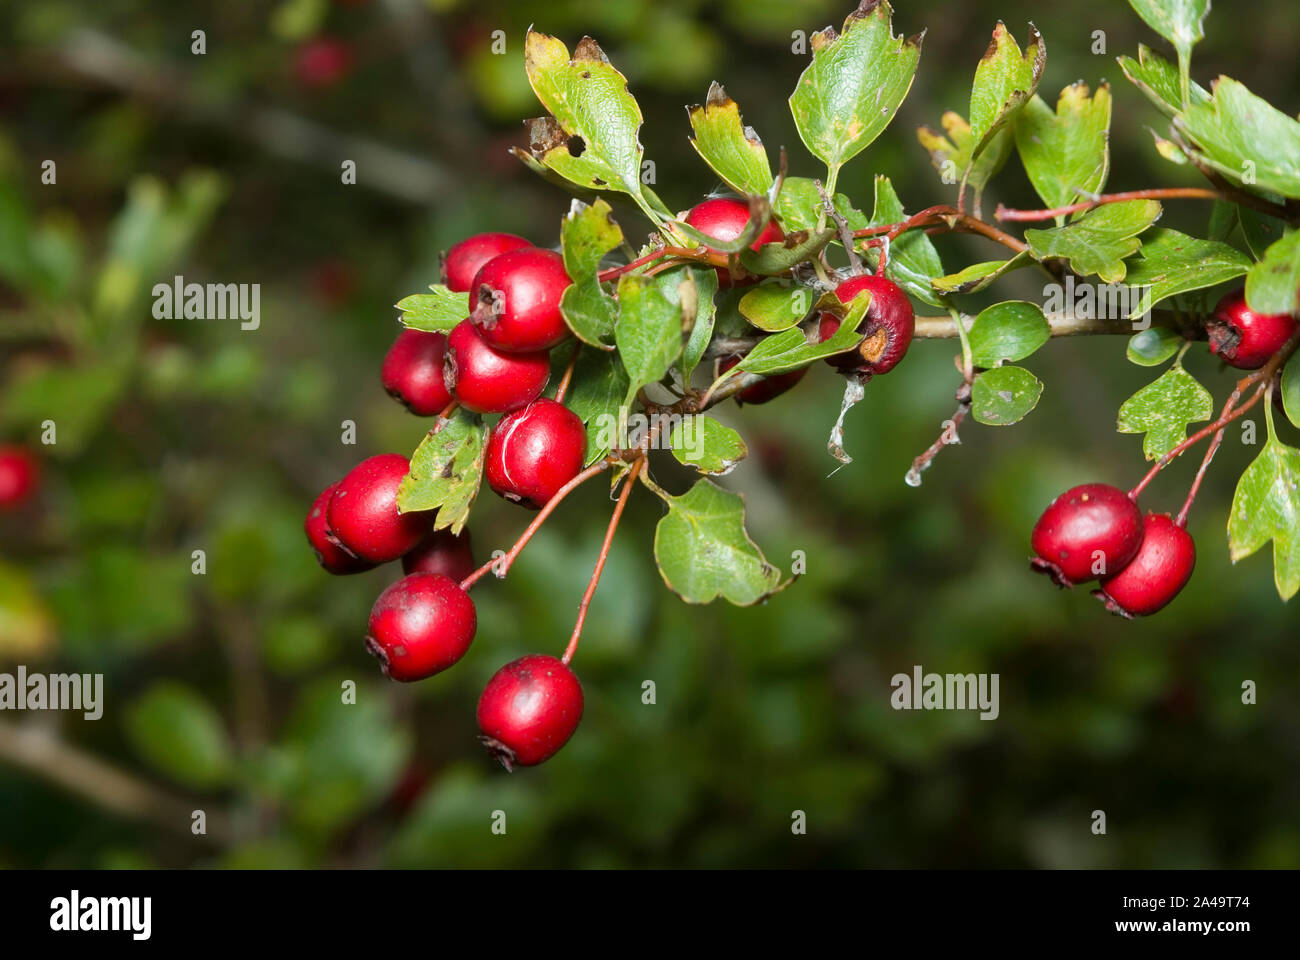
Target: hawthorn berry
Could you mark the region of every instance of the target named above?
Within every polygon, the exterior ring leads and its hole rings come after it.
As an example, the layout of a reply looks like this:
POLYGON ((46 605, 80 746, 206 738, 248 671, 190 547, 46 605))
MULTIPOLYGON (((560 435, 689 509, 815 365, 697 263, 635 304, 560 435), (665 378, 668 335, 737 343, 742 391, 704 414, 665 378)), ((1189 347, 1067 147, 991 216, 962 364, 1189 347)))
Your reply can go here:
POLYGON ((471 318, 485 341, 496 350, 513 353, 527 353, 550 349, 568 337, 569 331, 560 310, 560 300, 565 290, 572 282, 565 269, 562 256, 553 251, 529 247, 508 251, 488 261, 480 269, 473 280, 470 292, 471 318))
POLYGON ((441 574, 417 573, 407 576, 386 588, 377 599, 370 613, 366 649, 379 659, 384 673, 392 679, 407 682, 423 679, 445 670, 463 657, 474 639, 477 623, 475 606, 467 593, 452 579, 441 574))
POLYGON ((580 418, 562 404, 548 398, 541 398, 501 418, 492 431, 485 457, 485 476, 492 489, 504 498, 538 510, 582 470, 586 454, 586 430, 580 418))
POLYGON ((1032 532, 1031 545, 1037 557, 1030 562, 1034 570, 1050 575, 1059 586, 1068 587, 1118 571, 1133 559, 1142 544, 1143 524, 1141 513, 1135 501, 1124 491, 1106 484, 1086 484, 1068 490, 1053 501, 1039 518, 1032 532))
POLYGON ((475 276, 484 264, 507 251, 533 246, 526 238, 507 233, 483 233, 466 238, 448 249, 442 259, 442 273, 445 285, 452 291, 465 292, 470 290, 475 276))
POLYGON ((1265 365, 1287 342, 1296 330, 1297 320, 1289 314, 1261 314, 1251 310, 1246 303, 1244 288, 1225 295, 1216 306, 1214 313, 1215 319, 1206 325, 1211 352, 1232 366, 1241 369, 1256 369, 1265 365))
MULTIPOLYGON (((911 343, 915 328, 914 313, 909 299, 897 285, 883 277, 863 274, 845 281, 837 286, 835 292, 838 299, 848 305, 861 290, 869 291, 871 299, 862 329, 863 338, 855 348, 825 359, 828 364, 846 373, 854 373, 864 378, 889 372, 902 360, 911 343)), ((839 329, 841 318, 825 311, 819 319, 819 339, 824 342, 839 329)))
POLYGON ((515 766, 534 766, 550 758, 569 740, 581 719, 584 705, 582 687, 575 674, 559 659, 546 655, 528 655, 509 663, 496 672, 489 681, 478 703, 477 720, 482 735, 479 739, 509 772, 515 766))
POLYGON ((370 564, 380 564, 396 559, 411 550, 428 531, 432 522, 432 515, 424 512, 400 513, 397 504, 398 488, 409 470, 409 460, 397 454, 380 454, 361 461, 338 483, 329 501, 326 516, 329 537, 346 552, 370 564))
MULTIPOLYGON (((788 391, 801 381, 809 369, 805 367, 799 369, 766 377, 757 383, 743 389, 734 396, 738 405, 765 403, 788 391)), ((719 363, 719 374, 724 373, 741 361, 742 357, 735 356, 722 359, 719 363)))
POLYGON ((444 379, 454 398, 469 410, 479 413, 503 413, 523 407, 540 395, 550 375, 550 360, 547 351, 509 354, 497 351, 486 343, 473 323, 467 319, 456 326, 449 334, 444 369, 444 379))
POLYGON ((469 530, 465 529, 458 535, 452 533, 450 529, 431 530, 414 548, 402 557, 402 567, 405 574, 422 573, 441 574, 459 582, 469 576, 476 568, 473 556, 469 530))
POLYGON ((329 503, 339 484, 335 483, 327 487, 318 495, 308 512, 304 525, 306 537, 320 564, 327 572, 338 575, 362 572, 373 568, 374 564, 359 559, 346 551, 331 537, 327 522, 327 511, 329 503))
POLYGON ((1092 593, 1106 604, 1107 610, 1127 618, 1154 614, 1172 601, 1191 577, 1196 560, 1194 539, 1167 514, 1148 513, 1143 522, 1144 536, 1136 556, 1117 573, 1101 579, 1099 588, 1092 593))
POLYGON ((14 445, 0 446, 0 510, 16 508, 24 503, 34 492, 39 484, 40 468, 35 458, 23 447, 14 445))
MULTIPOLYGON (((733 241, 744 231, 750 220, 750 210, 746 202, 732 198, 713 198, 696 205, 684 217, 685 222, 702 233, 721 241, 733 241)), ((750 246, 750 250, 757 250, 764 244, 778 242, 784 240, 784 233, 774 221, 769 221, 750 246)), ((726 268, 716 267, 720 287, 726 288, 737 282, 726 268)))
POLYGON ((295 55, 293 65, 298 82, 305 87, 313 89, 323 89, 334 86, 346 78, 353 64, 353 55, 350 47, 341 40, 325 37, 311 40, 299 48, 295 55))
POLYGON ((442 411, 451 401, 451 395, 444 382, 444 364, 448 337, 442 333, 405 329, 399 334, 386 355, 381 368, 381 381, 386 391, 413 413, 422 416, 433 416, 442 411))

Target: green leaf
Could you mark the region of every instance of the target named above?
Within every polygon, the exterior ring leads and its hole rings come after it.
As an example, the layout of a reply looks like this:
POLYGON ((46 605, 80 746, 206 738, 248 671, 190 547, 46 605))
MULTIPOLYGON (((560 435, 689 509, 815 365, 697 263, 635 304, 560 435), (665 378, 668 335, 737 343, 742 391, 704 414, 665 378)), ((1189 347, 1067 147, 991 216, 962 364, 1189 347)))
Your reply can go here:
MULTIPOLYGON (((1122 70, 1127 78, 1144 93, 1153 104, 1171 118, 1182 110, 1182 100, 1178 68, 1172 63, 1144 45, 1139 45, 1139 56, 1137 60, 1126 56, 1117 58, 1122 70)), ((1190 81, 1190 98, 1192 103, 1207 103, 1210 98, 1210 93, 1194 81, 1190 81)))
POLYGON ((440 420, 429 432, 411 457, 409 472, 400 485, 397 497, 398 510, 403 513, 436 510, 435 529, 449 529, 458 535, 464 527, 481 483, 488 431, 477 415, 461 408, 448 420, 440 420))
POLYGON ((1234 206, 1244 235, 1251 254, 1258 260, 1263 258, 1268 248, 1285 235, 1290 228, 1285 221, 1243 206, 1234 206))
POLYGON ((1246 283, 1246 297, 1248 306, 1254 311, 1265 314, 1300 313, 1300 230, 1287 235, 1270 246, 1261 260, 1250 268, 1246 283))
POLYGON ((992 261, 977 263, 965 268, 957 273, 936 278, 930 282, 934 290, 938 295, 967 294, 982 291, 1005 273, 1030 265, 1035 261, 1026 251, 1008 260, 992 261))
POLYGON ((173 681, 157 681, 127 707, 125 717, 125 734, 137 753, 151 765, 175 781, 197 789, 209 789, 219 786, 228 779, 232 764, 231 746, 219 714, 203 696, 189 686, 173 681))
POLYGON ((727 185, 742 195, 767 193, 774 181, 765 149, 756 132, 743 124, 738 104, 727 95, 722 85, 715 81, 710 85, 705 104, 687 108, 694 135, 690 142, 700 156, 727 185))
POLYGON ((684 343, 680 366, 683 383, 689 382, 691 375, 697 366, 712 337, 716 314, 715 296, 718 289, 718 275, 712 267, 683 265, 657 274, 652 278, 665 298, 677 307, 682 315, 684 343), (688 314, 689 303, 685 309, 682 305, 683 284, 687 285, 687 296, 694 300, 693 322, 688 314))
MULTIPOLYGON (((921 230, 913 230, 902 235, 891 244, 884 275, 900 286, 910 295, 927 304, 942 307, 946 304, 932 287, 932 279, 943 275, 944 269, 939 255, 929 237, 921 230)), ((889 177, 878 174, 874 183, 874 206, 870 227, 901 222, 906 216, 900 199, 889 177)), ((878 266, 879 254, 874 248, 867 257, 873 268, 878 266)))
POLYGON ((584 349, 577 360, 564 404, 579 417, 587 428, 587 457, 584 466, 589 465, 607 454, 614 439, 614 432, 620 420, 620 409, 628 393, 629 380, 619 357, 615 353, 584 349))
POLYGON ((1280 390, 1284 409, 1289 419, 1295 426, 1300 427, 1300 360, 1296 354, 1289 360, 1283 372, 1280 383, 1280 390))
POLYGON ((1043 390, 1043 384, 1031 373, 1023 368, 1014 366, 1002 366, 979 373, 972 385, 972 416, 980 423, 997 426, 1013 424, 1020 421, 1037 405, 1043 390))
POLYGON ((1214 286, 1246 273, 1250 266, 1250 259, 1230 245, 1208 240, 1201 240, 1168 228, 1156 228, 1147 234, 1138 255, 1127 262, 1126 283, 1132 288, 1144 288, 1137 307, 1129 315, 1130 320, 1142 316, 1159 303, 1175 295, 1214 286))
POLYGON ((968 333, 974 366, 993 368, 1005 361, 1012 362, 1027 358, 1051 338, 1051 328, 1038 305, 1023 301, 1008 301, 988 307, 977 316, 968 333))
POLYGON ((1174 330, 1160 327, 1150 327, 1129 338, 1126 354, 1128 359, 1135 364, 1148 367, 1160 365, 1175 355, 1184 343, 1183 337, 1174 330))
POLYGON ((803 142, 828 168, 828 191, 833 193, 840 167, 868 146, 887 126, 910 89, 919 60, 922 35, 907 39, 893 35, 891 26, 892 10, 887 0, 865 0, 844 22, 842 36, 830 27, 811 36, 812 60, 801 76, 789 102, 794 121, 803 142))
POLYGON ((1179 365, 1175 364, 1159 378, 1130 397, 1120 408, 1117 428, 1120 433, 1144 434, 1143 449, 1147 460, 1157 460, 1186 439, 1188 424, 1209 420, 1213 415, 1213 397, 1205 388, 1179 365))
POLYGON ((932 164, 946 183, 959 183, 964 173, 968 184, 975 191, 977 211, 979 199, 987 185, 1009 158, 1014 141, 1009 126, 998 131, 974 160, 972 156, 976 143, 969 123, 956 111, 946 111, 940 119, 946 136, 925 125, 917 130, 918 140, 930 155, 932 164))
POLYGON ((1093 96, 1086 84, 1079 82, 1062 89, 1054 112, 1041 97, 1036 96, 1027 104, 1013 128, 1016 146, 1030 181, 1047 208, 1070 206, 1089 194, 1099 193, 1106 182, 1109 170, 1108 137, 1112 108, 1109 86, 1103 82, 1093 96))
POLYGON ((669 511, 657 524, 654 541, 655 560, 666 585, 688 603, 708 603, 720 596, 737 605, 748 606, 764 599, 780 588, 781 571, 767 562, 744 528, 744 499, 702 478, 682 496, 664 496, 669 511))
POLYGON ((1233 564, 1252 554, 1269 541, 1273 541, 1275 584, 1282 599, 1287 602, 1300 588, 1300 450, 1289 447, 1271 437, 1265 447, 1240 478, 1233 500, 1228 527, 1230 554, 1233 564))
MULTIPOLYGON (((785 177, 773 208, 787 234, 801 230, 814 231, 821 216, 823 204, 814 179, 802 177, 785 177)), ((868 224, 867 217, 854 207, 851 200, 843 194, 836 194, 832 201, 835 207, 853 230, 865 228, 868 224)))
POLYGON ((1029 24, 1029 39, 1023 52, 1002 21, 998 21, 990 44, 976 68, 970 103, 971 138, 976 142, 971 155, 976 158, 987 147, 994 134, 1010 121, 1035 93, 1045 67, 1046 54, 1045 43, 1035 27, 1029 24))
POLYGON ((731 472, 739 462, 747 456, 747 447, 739 433, 714 419, 703 415, 683 417, 673 429, 669 439, 670 447, 675 458, 683 464, 706 474, 720 476, 731 472))
POLYGON ((623 363, 630 379, 625 398, 628 403, 642 386, 661 380, 683 350, 681 306, 672 302, 653 279, 629 273, 620 278, 618 289, 620 312, 615 331, 615 340, 623 363))
POLYGON ((1290 198, 1300 198, 1300 123, 1254 94, 1241 83, 1229 77, 1221 76, 1214 83, 1211 101, 1192 104, 1174 120, 1175 127, 1199 150, 1199 159, 1233 181, 1255 191, 1266 191, 1290 198))
POLYGON ((56 642, 55 624, 47 605, 27 571, 0 561, 0 659, 7 664, 14 662, 31 662, 48 654, 56 642))
POLYGON ((1126 277, 1125 258, 1138 251, 1141 245, 1137 237, 1155 222, 1161 213, 1161 205, 1155 200, 1134 200, 1098 206, 1066 226, 1042 230, 1030 229, 1025 231, 1025 238, 1035 259, 1057 258, 1068 260, 1073 271, 1083 276, 1095 274, 1107 283, 1118 283, 1126 277))
POLYGON ((573 282, 562 294, 560 305, 566 323, 580 341, 602 349, 609 349, 607 341, 613 332, 618 310, 618 304, 605 293, 598 279, 602 257, 623 243, 623 231, 613 219, 611 207, 602 198, 589 205, 575 199, 561 226, 561 240, 565 269, 573 282))
POLYGON ((638 138, 643 113, 627 89, 626 78, 611 65, 596 41, 586 36, 578 43, 571 60, 567 48, 560 40, 530 29, 525 42, 525 62, 529 81, 539 100, 552 116, 529 120, 530 148, 533 158, 568 180, 586 189, 612 190, 628 194, 649 214, 640 179, 643 150, 638 138))
POLYGON ((837 237, 837 230, 834 224, 829 222, 822 232, 801 231, 786 235, 784 242, 763 244, 757 251, 748 249, 740 250, 739 261, 751 273, 762 276, 786 273, 797 264, 811 259, 837 237))
POLYGON ((744 294, 739 303, 739 312, 754 326, 767 332, 779 332, 794 326, 803 320, 812 308, 816 299, 814 291, 804 285, 776 282, 766 282, 754 287, 744 294))
POLYGON ((401 321, 408 328, 428 332, 447 332, 469 316, 468 292, 452 292, 445 286, 440 284, 429 287, 434 292, 427 294, 415 294, 405 297, 395 305, 402 312, 401 321))
MULTIPOLYGON (((1133 9, 1149 26, 1172 44, 1178 52, 1181 76, 1187 76, 1192 48, 1204 37, 1203 22, 1210 9, 1210 0, 1128 0, 1133 9)), ((1178 102, 1182 102, 1181 95, 1178 102)))
POLYGON ((831 337, 820 343, 809 343, 803 330, 797 326, 763 339, 719 380, 744 372, 766 375, 784 372, 806 366, 815 361, 853 348, 861 341, 862 335, 857 332, 869 306, 870 296, 865 290, 854 298, 841 325, 831 337))

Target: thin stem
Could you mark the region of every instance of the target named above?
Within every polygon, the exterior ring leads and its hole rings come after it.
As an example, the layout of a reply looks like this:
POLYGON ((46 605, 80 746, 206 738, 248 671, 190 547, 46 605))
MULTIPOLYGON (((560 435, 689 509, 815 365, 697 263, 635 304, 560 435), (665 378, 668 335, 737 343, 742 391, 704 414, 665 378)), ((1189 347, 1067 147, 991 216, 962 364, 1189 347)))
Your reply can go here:
POLYGON ((1230 201, 1232 200, 1216 189, 1184 187, 1180 188, 1158 188, 1124 192, 1096 196, 1089 200, 1069 205, 1048 209, 1024 210, 1007 208, 999 204, 995 212, 995 218, 999 221, 1042 221, 1092 209, 1103 205, 1134 200, 1153 199, 1157 200, 1172 199, 1204 199, 1230 201))
POLYGON ((562 404, 571 381, 578 357, 582 349, 582 342, 575 342, 574 348, 556 392, 554 400, 562 404))
MULTIPOLYGON (((1185 527, 1189 512, 1198 494, 1205 475, 1222 442, 1226 428, 1222 428, 1217 431, 1206 452, 1183 505, 1175 520, 1176 525, 1181 528, 1185 527)), ((1240 398, 1242 390, 1239 383, 1230 396, 1221 413, 1221 418, 1228 415, 1240 398)))
POLYGON ((583 470, 557 491, 543 507, 509 551, 501 557, 492 559, 461 581, 460 586, 462 590, 469 590, 473 585, 490 571, 494 571, 498 578, 504 578, 515 560, 540 527, 559 504, 570 492, 585 481, 609 468, 614 461, 606 457, 583 470))
POLYGON ((634 463, 624 481, 623 487, 615 507, 591 578, 581 601, 574 629, 561 661, 568 665, 576 651, 591 601, 596 590, 606 562, 615 533, 637 477, 647 462, 644 456, 634 463))
POLYGON ((896 224, 879 225, 854 231, 855 238, 885 235, 891 242, 905 231, 920 227, 941 227, 950 232, 966 232, 978 234, 1001 244, 1018 253, 1025 252, 1029 248, 1024 242, 982 220, 968 215, 949 205, 937 205, 921 211, 896 224))

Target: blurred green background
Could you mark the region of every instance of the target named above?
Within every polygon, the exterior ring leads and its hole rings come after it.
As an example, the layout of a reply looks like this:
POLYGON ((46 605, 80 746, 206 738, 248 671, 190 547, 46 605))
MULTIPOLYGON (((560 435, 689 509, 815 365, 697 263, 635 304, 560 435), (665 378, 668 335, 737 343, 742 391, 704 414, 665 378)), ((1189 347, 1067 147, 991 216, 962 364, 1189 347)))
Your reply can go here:
MULTIPOLYGON (((1057 592, 1025 564, 1029 527, 1051 495, 1091 478, 1130 486, 1144 471, 1140 438, 1113 433, 1117 405, 1157 373, 1125 363, 1122 337, 1051 343, 1028 363, 1048 386, 1041 406, 1016 428, 967 427, 914 491, 901 478, 953 409, 953 343, 919 342, 897 374, 874 381, 846 424, 853 464, 835 473, 824 442, 837 411, 842 382, 822 365, 780 403, 718 413, 748 437, 752 456, 724 482, 747 496, 751 533, 778 566, 805 550, 808 574, 761 608, 687 607, 663 587, 649 552, 659 501, 633 497, 575 662, 587 695, 587 714, 572 743, 543 767, 506 776, 475 743, 474 702, 492 671, 521 653, 562 650, 609 513, 604 490, 584 489, 526 550, 508 581, 478 587, 479 639, 459 667, 413 687, 386 682, 360 644, 370 604, 397 568, 333 579, 318 569, 300 530, 311 497, 365 455, 413 450, 426 428, 382 393, 377 367, 397 328, 393 302, 437 280, 438 252, 472 231, 509 230, 552 245, 570 201, 507 155, 538 108, 527 86, 520 48, 529 23, 572 44, 590 32, 627 76, 647 118, 641 134, 664 200, 682 210, 718 185, 688 145, 684 104, 702 102, 710 80, 722 80, 771 151, 787 146, 793 174, 822 175, 797 139, 785 101, 807 59, 791 52, 791 32, 841 24, 845 0, 625 0, 619 3, 372 0, 250 3, 45 0, 0 11, 0 438, 39 450, 47 477, 38 501, 0 518, 0 670, 103 672, 105 715, 0 713, 0 866, 483 866, 1300 867, 1300 657, 1296 613, 1277 600, 1267 550, 1232 569, 1223 533, 1234 480, 1258 450, 1228 437, 1191 519, 1201 554, 1190 588, 1160 616, 1131 624, 1109 616, 1085 591, 1057 592), (1001 717, 891 710, 889 677, 917 663, 928 671, 1000 673, 1001 717), (152 319, 148 290, 178 272, 191 281, 261 283, 262 329, 243 333, 235 322, 152 319), (191 835, 189 810, 208 812, 208 835, 191 835), (358 160, 358 185, 339 182, 343 158, 358 160), (39 445, 43 420, 58 422, 58 444, 39 445), (342 681, 357 681, 358 704, 339 704, 342 681), (1241 705, 1242 681, 1258 683, 1259 705, 1241 705), (340 445, 340 423, 357 423, 357 446, 340 445), (1089 832, 1094 809, 1107 812, 1107 836, 1089 832), (791 835, 794 809, 807 812, 808 835, 791 835), (492 811, 507 812, 508 834, 490 833, 492 811), (190 573, 193 550, 207 551, 207 574, 190 573), (643 681, 656 681, 657 704, 641 704, 643 681), (57 183, 41 184, 43 161, 56 162, 57 183), (506 56, 491 53, 494 30, 505 31, 506 56), (206 54, 189 52, 197 29, 206 31, 206 54)), ((914 135, 950 108, 966 112, 972 71, 999 17, 1023 40, 1030 19, 1047 39, 1046 99, 1076 79, 1114 84, 1112 190, 1196 182, 1150 148, 1162 120, 1122 77, 1113 57, 1163 43, 1120 1, 898 0, 895 29, 927 33, 918 78, 894 125, 843 172, 839 187, 869 211, 873 174, 889 174, 910 210, 952 200, 914 135)), ((1295 113, 1300 5, 1254 0, 1213 10, 1192 68, 1201 82, 1226 72, 1295 113)), ((479 556, 511 544, 529 516, 486 493, 471 523, 479 556)), ((1014 159, 988 192, 986 205, 1038 206, 1014 159)), ((1149 506, 1176 510, 1196 464, 1185 462, 1155 483, 1149 506)), ((949 269, 998 255, 975 238, 939 239, 949 269)), ((1198 345, 1186 363, 1223 401, 1231 381, 1198 345)), ((1204 234, 1208 205, 1170 205, 1162 224, 1204 234)), ((996 288, 1003 297, 1042 295, 1027 270, 996 288)), ((649 230, 632 209, 617 211, 634 242, 649 230)), ((660 464, 659 480, 678 490, 682 479, 660 464)))

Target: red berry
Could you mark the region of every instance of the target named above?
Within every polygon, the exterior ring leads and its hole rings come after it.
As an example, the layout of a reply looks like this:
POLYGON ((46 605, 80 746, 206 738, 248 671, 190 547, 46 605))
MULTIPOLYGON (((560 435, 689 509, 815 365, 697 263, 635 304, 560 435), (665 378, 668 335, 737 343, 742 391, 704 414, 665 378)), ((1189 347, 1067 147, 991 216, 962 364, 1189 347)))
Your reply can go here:
POLYGON ((571 737, 582 716, 584 703, 581 685, 573 672, 557 658, 545 655, 529 655, 509 663, 496 672, 487 684, 478 704, 477 719, 482 735, 480 739, 492 754, 510 771, 514 765, 533 766, 553 756, 571 737))
POLYGON ((12 509, 22 505, 34 492, 39 484, 40 476, 40 467, 38 462, 25 448, 18 446, 0 446, 0 510, 12 509))
POLYGON ((485 342, 494 349, 512 353, 526 353, 550 349, 568 337, 569 331, 560 310, 560 299, 571 282, 560 254, 549 250, 527 248, 509 251, 490 260, 481 267, 473 280, 470 293, 471 317, 485 342))
POLYGON ((332 38, 319 38, 308 42, 299 48, 294 58, 294 70, 299 82, 307 88, 322 89, 333 86, 342 81, 350 71, 353 60, 352 51, 346 43, 332 38))
MULTIPOLYGON (((871 301, 862 327, 863 337, 856 348, 827 358, 827 363, 843 371, 856 373, 864 377, 889 372, 902 360, 911 343, 915 328, 913 309, 908 298, 898 286, 886 278, 862 274, 839 284, 835 291, 838 299, 847 304, 862 290, 870 291, 871 301)), ((819 322, 819 339, 824 342, 838 330, 842 319, 830 313, 822 313, 819 322)))
POLYGON ((1128 618, 1154 614, 1168 604, 1183 588, 1191 576, 1195 565, 1195 546, 1192 536, 1165 514, 1148 513, 1144 519, 1144 535, 1137 555, 1116 574, 1102 579, 1099 588, 1093 592, 1112 612, 1128 618))
POLYGON ((386 355, 381 368, 381 381, 386 391, 413 413, 422 416, 431 416, 440 413, 452 400, 444 381, 444 365, 447 342, 446 334, 406 329, 400 333, 386 355))
POLYGON ((1034 570, 1048 574, 1059 586, 1067 587, 1118 571, 1136 555, 1142 541, 1142 516, 1134 500, 1118 488, 1104 484, 1086 484, 1070 489, 1053 500, 1036 523, 1031 538, 1031 546, 1038 557, 1030 562, 1034 570))
POLYGON ((409 470, 409 460, 397 454, 383 454, 368 458, 355 466, 338 484, 329 502, 326 515, 329 536, 348 553, 371 564, 384 563, 398 558, 413 548, 431 527, 432 515, 424 512, 399 514, 396 499, 399 486, 409 470))
POLYGON ((420 573, 441 574, 459 582, 469 576, 476 568, 473 556, 469 530, 465 529, 457 536, 448 529, 430 531, 420 543, 402 558, 402 569, 406 574, 420 573))
POLYGON ((477 624, 475 607, 468 594, 451 578, 436 574, 418 573, 407 576, 386 588, 376 601, 370 613, 366 648, 380 660, 384 673, 392 679, 405 682, 423 679, 445 670, 463 657, 473 641, 477 624))
POLYGON ((1297 320, 1289 314, 1261 314, 1248 309, 1243 288, 1228 294, 1220 300, 1215 309, 1215 320, 1207 324, 1211 352, 1235 368, 1256 369, 1265 365, 1286 343, 1295 332, 1297 320))
MULTIPOLYGON (((706 235, 721 241, 733 241, 744 231, 750 220, 750 211, 747 203, 733 198, 713 198, 700 203, 686 213, 685 222, 706 235)), ((756 250, 764 244, 783 241, 784 237, 782 230, 774 221, 769 221, 750 246, 750 250, 756 250)), ((730 272, 724 268, 715 268, 721 287, 731 286, 733 282, 730 272)), ((758 278, 747 278, 744 282, 752 282, 758 278)))
POLYGON ((327 506, 339 484, 330 485, 317 496, 307 515, 304 526, 307 539, 322 567, 330 573, 338 575, 362 572, 373 568, 374 564, 361 560, 347 552, 331 537, 327 522, 327 506))
MULTIPOLYGON (((745 388, 735 395, 736 402, 741 405, 766 403, 794 387, 807 373, 807 367, 766 377, 753 385, 745 388)), ((722 359, 719 363, 719 374, 724 373, 740 362, 741 357, 732 356, 722 359)))
POLYGON ((475 276, 484 264, 495 257, 508 251, 531 246, 530 241, 516 235, 505 233, 485 233, 469 237, 452 246, 444 255, 442 263, 442 272, 445 284, 451 291, 464 292, 469 291, 475 276))
POLYGON ((493 349, 483 340, 474 324, 467 319, 456 326, 448 336, 448 347, 445 360, 444 378, 455 399, 468 409, 478 413, 503 413, 525 406, 540 395, 550 375, 550 360, 547 352, 508 354, 493 349))
POLYGON ((485 476, 492 489, 502 497, 534 509, 539 509, 582 470, 586 453, 586 430, 580 418, 562 404, 547 398, 542 398, 501 418, 492 431, 485 458, 485 476))

